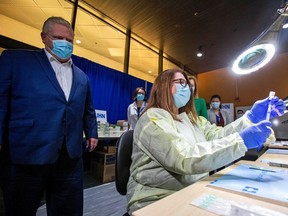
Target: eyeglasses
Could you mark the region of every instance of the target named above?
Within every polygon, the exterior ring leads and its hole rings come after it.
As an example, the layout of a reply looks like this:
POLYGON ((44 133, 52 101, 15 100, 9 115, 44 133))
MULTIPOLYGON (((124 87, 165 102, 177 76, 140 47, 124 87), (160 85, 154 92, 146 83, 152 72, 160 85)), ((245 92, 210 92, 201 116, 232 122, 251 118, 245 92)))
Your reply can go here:
POLYGON ((172 81, 175 83, 181 83, 179 84, 183 87, 186 87, 187 85, 187 81, 184 79, 176 79, 172 81))

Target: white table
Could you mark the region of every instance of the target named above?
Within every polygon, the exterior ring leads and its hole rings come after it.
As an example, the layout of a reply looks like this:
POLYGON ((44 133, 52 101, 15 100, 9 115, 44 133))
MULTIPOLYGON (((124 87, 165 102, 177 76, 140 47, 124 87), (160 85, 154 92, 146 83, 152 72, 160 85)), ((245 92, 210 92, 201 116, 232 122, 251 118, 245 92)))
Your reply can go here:
POLYGON ((117 130, 119 131, 113 130, 109 130, 108 133, 98 133, 98 139, 101 140, 106 140, 117 139, 126 131, 120 130, 121 131, 117 130))

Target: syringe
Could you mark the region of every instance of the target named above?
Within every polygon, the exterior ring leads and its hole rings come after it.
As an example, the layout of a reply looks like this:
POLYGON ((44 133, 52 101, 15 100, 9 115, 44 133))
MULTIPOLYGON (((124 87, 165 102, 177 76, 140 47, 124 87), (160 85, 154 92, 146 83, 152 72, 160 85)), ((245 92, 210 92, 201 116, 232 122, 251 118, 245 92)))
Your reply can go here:
POLYGON ((267 113, 266 116, 266 120, 268 120, 269 122, 272 107, 271 100, 271 98, 272 100, 275 95, 275 92, 274 91, 270 91, 269 95, 269 99, 270 101, 268 107, 267 113))

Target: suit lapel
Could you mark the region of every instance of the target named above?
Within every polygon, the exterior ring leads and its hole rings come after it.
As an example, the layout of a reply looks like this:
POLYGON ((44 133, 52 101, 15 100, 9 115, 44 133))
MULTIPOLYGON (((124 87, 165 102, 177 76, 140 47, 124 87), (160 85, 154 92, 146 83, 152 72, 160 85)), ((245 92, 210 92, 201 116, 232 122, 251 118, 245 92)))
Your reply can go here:
POLYGON ((50 63, 44 50, 43 48, 41 52, 38 53, 40 54, 35 56, 38 58, 40 64, 43 69, 44 73, 45 73, 49 80, 58 92, 65 98, 64 92, 63 91, 57 79, 54 71, 50 63))
POLYGON ((68 101, 72 98, 75 93, 76 90, 78 85, 77 86, 77 81, 78 81, 80 77, 79 78, 79 74, 76 67, 75 68, 74 64, 72 64, 72 73, 73 75, 71 88, 69 97, 68 101))

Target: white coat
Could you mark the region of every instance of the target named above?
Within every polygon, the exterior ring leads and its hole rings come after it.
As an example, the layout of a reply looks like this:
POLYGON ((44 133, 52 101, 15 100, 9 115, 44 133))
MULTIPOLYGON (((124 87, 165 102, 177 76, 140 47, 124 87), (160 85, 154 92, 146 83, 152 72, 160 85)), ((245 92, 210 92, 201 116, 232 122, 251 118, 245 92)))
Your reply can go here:
POLYGON ((127 111, 127 115, 129 127, 130 130, 133 130, 135 127, 139 117, 145 108, 147 104, 147 103, 145 100, 142 104, 141 109, 140 107, 140 112, 138 113, 137 105, 136 102, 134 102, 128 106, 127 111))

